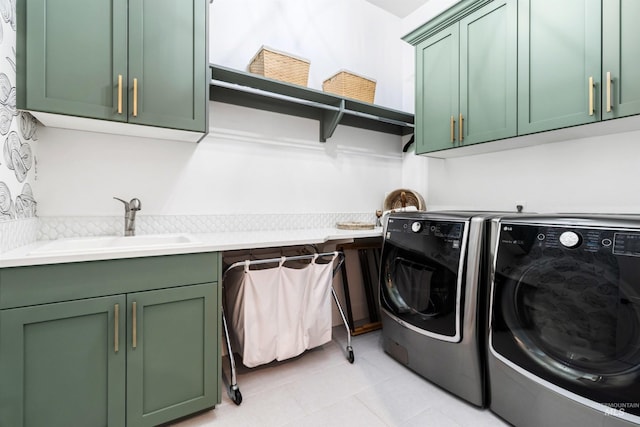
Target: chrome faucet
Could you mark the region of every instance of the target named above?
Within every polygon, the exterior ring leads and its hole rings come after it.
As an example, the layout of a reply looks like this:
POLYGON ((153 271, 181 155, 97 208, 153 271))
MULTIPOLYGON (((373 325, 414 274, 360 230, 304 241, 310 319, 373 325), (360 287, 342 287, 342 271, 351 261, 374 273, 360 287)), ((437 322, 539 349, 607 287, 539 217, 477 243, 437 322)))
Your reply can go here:
POLYGON ((141 202, 138 198, 134 198, 129 202, 116 197, 113 198, 120 201, 124 204, 125 211, 125 215, 124 236, 135 236, 135 219, 137 211, 141 210, 141 202))

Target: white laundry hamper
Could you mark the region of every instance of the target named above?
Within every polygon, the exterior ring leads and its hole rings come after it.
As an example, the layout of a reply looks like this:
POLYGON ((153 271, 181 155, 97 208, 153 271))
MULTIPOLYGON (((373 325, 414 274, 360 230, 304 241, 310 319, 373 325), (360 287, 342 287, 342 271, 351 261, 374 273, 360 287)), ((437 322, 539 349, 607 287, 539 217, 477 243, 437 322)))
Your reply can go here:
POLYGON ((347 331, 347 344, 348 359, 352 364, 354 359, 347 322, 332 285, 334 274, 344 263, 344 255, 340 252, 236 262, 226 270, 223 279, 223 323, 231 367, 231 378, 228 395, 239 405, 242 398, 236 383, 234 351, 241 356, 243 365, 250 368, 276 361, 282 361, 299 355, 309 349, 323 345, 332 339, 331 295, 335 301, 347 331), (287 267, 284 262, 303 259, 311 261, 300 268, 287 267), (269 268, 251 269, 254 264, 275 265, 269 268), (330 263, 319 263, 317 259, 331 255, 330 263), (334 270, 334 262, 339 256, 341 261, 334 270))
POLYGON ((249 261, 245 262, 245 267, 227 276, 225 284, 225 310, 231 329, 230 336, 233 347, 241 355, 244 366, 254 367, 276 360, 280 361, 297 356, 307 350, 329 342, 331 338, 331 305, 332 263, 318 264, 314 259, 307 265, 299 269, 284 266, 284 256, 276 267, 258 270, 251 270, 249 261))

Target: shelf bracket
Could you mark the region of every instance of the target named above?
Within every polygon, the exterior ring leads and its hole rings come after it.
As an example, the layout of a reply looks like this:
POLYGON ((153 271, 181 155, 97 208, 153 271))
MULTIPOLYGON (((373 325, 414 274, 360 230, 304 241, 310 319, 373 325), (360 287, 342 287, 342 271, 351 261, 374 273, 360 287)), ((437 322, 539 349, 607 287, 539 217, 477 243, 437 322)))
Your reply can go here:
POLYGON ((345 101, 343 98, 340 102, 339 109, 337 110, 326 110, 322 112, 322 116, 320 120, 320 142, 326 142, 333 134, 338 125, 342 119, 345 111, 345 101))

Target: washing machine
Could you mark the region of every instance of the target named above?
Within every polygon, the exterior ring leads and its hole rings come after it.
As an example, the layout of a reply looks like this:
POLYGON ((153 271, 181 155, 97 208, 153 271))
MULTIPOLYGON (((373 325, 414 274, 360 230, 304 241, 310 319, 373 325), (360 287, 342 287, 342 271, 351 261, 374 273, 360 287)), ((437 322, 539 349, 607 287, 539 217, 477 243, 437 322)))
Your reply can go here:
POLYGON ((391 214, 385 223, 379 284, 383 347, 385 352, 420 375, 450 392, 477 406, 485 407, 486 385, 485 379, 484 350, 486 346, 488 301, 487 270, 483 270, 486 224, 495 214, 476 212, 412 212, 391 214))
POLYGON ((640 217, 591 215, 505 217, 492 223, 497 239, 494 245, 490 307, 489 342, 487 360, 490 390, 490 409, 510 423, 520 427, 557 426, 573 426, 590 427, 640 425, 640 217))

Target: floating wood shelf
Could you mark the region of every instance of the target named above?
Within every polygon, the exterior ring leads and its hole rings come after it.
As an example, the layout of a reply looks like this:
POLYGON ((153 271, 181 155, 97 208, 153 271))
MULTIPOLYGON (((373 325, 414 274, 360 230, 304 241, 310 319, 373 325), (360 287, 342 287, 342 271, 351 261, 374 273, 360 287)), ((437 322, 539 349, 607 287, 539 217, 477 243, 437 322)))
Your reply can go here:
POLYGON ((211 64, 210 100, 319 120, 319 140, 324 143, 331 137, 339 124, 399 135, 408 135, 414 133, 414 116, 408 113, 346 98, 316 90, 267 78, 254 74, 216 65, 211 64))

